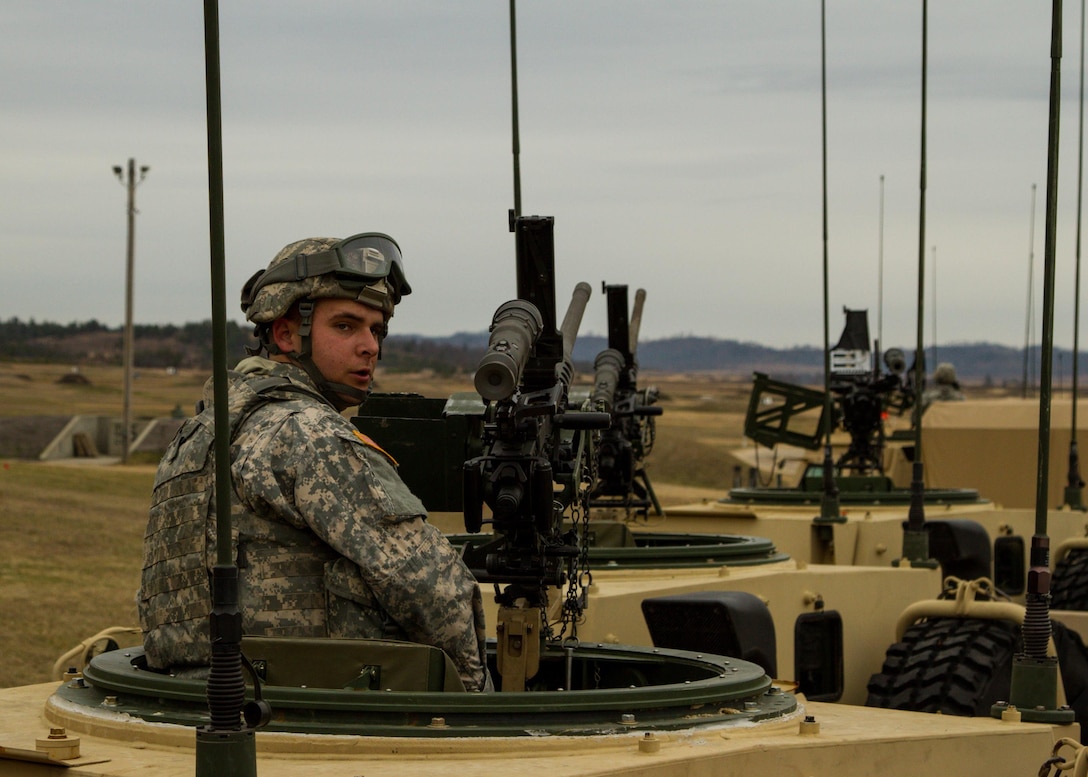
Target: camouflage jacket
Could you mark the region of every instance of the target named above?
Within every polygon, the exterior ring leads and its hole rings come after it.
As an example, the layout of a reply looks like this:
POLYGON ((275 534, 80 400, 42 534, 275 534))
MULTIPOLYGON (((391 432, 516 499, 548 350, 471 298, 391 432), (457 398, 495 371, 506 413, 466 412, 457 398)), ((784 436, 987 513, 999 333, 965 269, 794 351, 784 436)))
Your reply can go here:
MULTIPOLYGON (((231 462, 234 557, 239 570, 239 599, 244 633, 265 636, 363 637, 404 639, 439 646, 453 659, 467 690, 491 689, 484 656, 485 631, 482 598, 473 577, 449 542, 425 518, 425 508, 398 476, 394 462, 321 397, 305 372, 295 366, 249 357, 230 374, 231 462)), ((149 665, 159 669, 209 664, 210 571, 217 562, 216 548, 213 419, 210 382, 205 388, 206 410, 184 423, 159 464, 146 534, 139 611, 149 665)))
POLYGON ((940 384, 935 387, 927 390, 923 392, 922 405, 923 410, 929 407, 933 402, 954 401, 964 401, 966 398, 962 391, 953 386, 940 384))

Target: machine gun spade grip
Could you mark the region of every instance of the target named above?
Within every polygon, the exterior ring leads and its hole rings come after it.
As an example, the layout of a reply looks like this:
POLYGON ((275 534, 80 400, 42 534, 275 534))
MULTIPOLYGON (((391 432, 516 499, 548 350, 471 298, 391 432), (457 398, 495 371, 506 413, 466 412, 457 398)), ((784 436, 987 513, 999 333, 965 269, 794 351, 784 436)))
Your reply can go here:
POLYGON ((528 301, 517 299, 504 303, 495 313, 490 330, 488 350, 478 365, 474 379, 475 390, 486 400, 497 401, 510 398, 518 388, 523 371, 543 327, 542 317, 536 307, 528 301))

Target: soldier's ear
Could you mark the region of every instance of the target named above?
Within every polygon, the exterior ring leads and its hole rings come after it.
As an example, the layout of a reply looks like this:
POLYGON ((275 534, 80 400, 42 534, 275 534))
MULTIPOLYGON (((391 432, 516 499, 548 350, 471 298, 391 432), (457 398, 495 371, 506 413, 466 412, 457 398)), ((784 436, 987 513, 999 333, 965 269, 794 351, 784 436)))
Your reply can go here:
POLYGON ((282 317, 275 320, 271 326, 271 333, 273 341, 281 353, 291 353, 299 350, 300 345, 297 332, 298 327, 298 323, 286 317, 282 317))

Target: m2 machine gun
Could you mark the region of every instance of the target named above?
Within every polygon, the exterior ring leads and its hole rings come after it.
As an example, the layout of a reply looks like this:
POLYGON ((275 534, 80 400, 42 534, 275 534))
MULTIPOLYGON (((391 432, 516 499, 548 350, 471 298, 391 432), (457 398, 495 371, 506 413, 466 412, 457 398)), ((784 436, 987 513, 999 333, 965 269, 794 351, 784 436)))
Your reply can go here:
POLYGON ((571 352, 591 289, 587 283, 578 283, 561 327, 557 330, 555 315, 553 219, 545 217, 518 217, 511 224, 516 236, 518 299, 503 303, 494 314, 487 352, 480 361, 473 383, 487 404, 483 428, 483 454, 464 462, 464 520, 468 533, 479 533, 486 522, 492 526, 492 539, 481 544, 468 543, 463 558, 481 583, 494 583, 499 604, 497 662, 503 690, 525 690, 525 681, 536 674, 547 623, 542 614, 550 587, 560 587, 575 576, 574 567, 583 554, 585 537, 579 538, 576 526, 564 529, 564 512, 582 510, 589 474, 583 466, 593 460, 589 431, 609 427, 609 413, 570 408, 567 394, 574 374, 571 352))
MULTIPOLYGON (((901 349, 890 349, 884 354, 885 372, 875 363, 870 345, 867 312, 844 309, 847 321, 840 339, 830 352, 831 429, 841 428, 850 435, 850 445, 835 463, 836 471, 863 477, 884 476, 883 454, 886 443, 884 417, 890 411, 902 413, 914 405, 915 392, 907 376, 905 359, 901 349)), ((772 379, 762 373, 756 373, 745 422, 745 435, 757 443, 769 447, 784 443, 815 451, 821 446, 828 404, 824 392, 772 379)))
POLYGON ((638 365, 636 355, 639 331, 646 292, 638 288, 629 324, 627 285, 602 285, 607 301, 608 329, 608 347, 598 354, 594 362, 595 377, 592 398, 593 405, 611 414, 612 425, 601 434, 597 449, 597 477, 590 494, 589 503, 590 508, 618 509, 645 518, 651 505, 658 516, 663 514, 645 469, 645 459, 652 449, 655 437, 655 419, 663 410, 655 405, 658 395, 656 387, 637 388, 638 365))

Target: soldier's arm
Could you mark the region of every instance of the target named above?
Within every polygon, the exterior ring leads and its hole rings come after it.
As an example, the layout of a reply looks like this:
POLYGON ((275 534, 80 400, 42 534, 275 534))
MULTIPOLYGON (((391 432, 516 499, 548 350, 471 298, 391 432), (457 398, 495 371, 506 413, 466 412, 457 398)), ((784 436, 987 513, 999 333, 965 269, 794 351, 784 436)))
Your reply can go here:
POLYGON ((487 683, 483 647, 484 627, 482 601, 475 580, 456 551, 438 530, 426 522, 423 504, 408 490, 385 455, 369 447, 349 429, 341 426, 332 431, 307 428, 307 419, 293 416, 276 435, 264 436, 262 444, 274 447, 266 455, 265 473, 254 473, 246 480, 261 493, 242 497, 248 501, 255 498, 290 522, 311 528, 319 538, 359 567, 360 575, 384 608, 412 640, 439 646, 453 659, 468 690, 483 690, 487 683))

